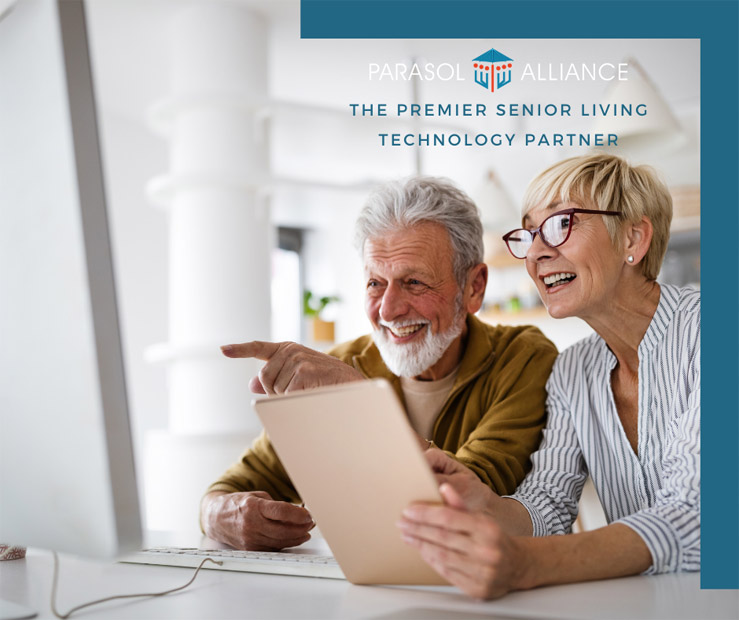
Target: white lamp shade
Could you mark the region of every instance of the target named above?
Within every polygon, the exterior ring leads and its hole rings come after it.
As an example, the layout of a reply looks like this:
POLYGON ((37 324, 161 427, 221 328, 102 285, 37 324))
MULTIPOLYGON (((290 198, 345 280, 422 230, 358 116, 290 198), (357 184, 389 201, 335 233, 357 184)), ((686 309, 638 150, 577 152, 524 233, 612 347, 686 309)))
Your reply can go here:
POLYGON ((676 144, 683 139, 681 127, 669 106, 645 71, 635 59, 627 59, 629 69, 627 80, 612 82, 600 106, 592 128, 593 133, 614 134, 618 136, 617 146, 631 150, 652 149, 676 144), (621 115, 622 107, 631 106, 631 115, 621 115), (646 110, 646 114, 638 115, 637 109, 646 110), (613 115, 613 109, 618 110, 618 115, 613 115))
POLYGON ((475 191, 474 198, 477 205, 480 210, 483 227, 486 231, 503 233, 519 225, 520 216, 519 211, 498 175, 491 170, 487 174, 485 178, 475 191))

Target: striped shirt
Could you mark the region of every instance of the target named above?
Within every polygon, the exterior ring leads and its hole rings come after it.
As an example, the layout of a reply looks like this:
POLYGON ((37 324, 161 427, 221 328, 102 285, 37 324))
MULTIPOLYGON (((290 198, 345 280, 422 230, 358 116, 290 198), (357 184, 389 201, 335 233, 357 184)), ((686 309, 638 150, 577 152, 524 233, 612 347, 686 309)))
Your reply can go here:
POLYGON ((638 349, 638 456, 633 452, 619 419, 611 388, 611 373, 618 361, 601 337, 595 334, 566 349, 557 359, 547 385, 548 420, 539 450, 532 455, 533 468, 512 497, 524 505, 531 516, 534 536, 569 533, 576 517, 579 498, 587 476, 591 476, 609 523, 621 522, 638 533, 649 549, 654 563, 645 574, 700 570, 700 292, 662 284, 659 305, 638 349))

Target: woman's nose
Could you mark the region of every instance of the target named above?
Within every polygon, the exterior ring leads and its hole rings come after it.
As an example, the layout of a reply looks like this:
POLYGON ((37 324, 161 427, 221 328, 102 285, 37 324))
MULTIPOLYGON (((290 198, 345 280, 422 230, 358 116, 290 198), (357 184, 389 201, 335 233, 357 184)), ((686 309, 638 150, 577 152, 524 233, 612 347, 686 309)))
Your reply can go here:
POLYGON ((536 262, 547 258, 551 258, 556 251, 556 249, 552 248, 543 242, 539 233, 536 233, 531 245, 528 250, 526 256, 526 260, 536 262))

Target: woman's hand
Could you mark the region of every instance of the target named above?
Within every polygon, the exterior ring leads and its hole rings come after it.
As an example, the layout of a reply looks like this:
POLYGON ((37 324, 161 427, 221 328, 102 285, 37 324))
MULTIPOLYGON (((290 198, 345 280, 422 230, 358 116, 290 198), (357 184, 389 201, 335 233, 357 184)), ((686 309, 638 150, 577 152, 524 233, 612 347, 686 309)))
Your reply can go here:
POLYGON ((463 505, 467 510, 475 512, 484 511, 492 514, 497 503, 501 498, 481 481, 475 473, 464 465, 449 456, 439 448, 430 448, 424 453, 435 475, 439 485, 449 484, 461 499, 463 505))
POLYGON ((403 511, 403 516, 398 524, 405 542, 418 549, 423 559, 443 577, 471 596, 482 599, 497 598, 513 590, 526 587, 525 578, 528 560, 523 539, 509 536, 487 514, 468 512, 462 497, 451 485, 445 483, 439 488, 447 505, 443 506, 415 503, 403 511))

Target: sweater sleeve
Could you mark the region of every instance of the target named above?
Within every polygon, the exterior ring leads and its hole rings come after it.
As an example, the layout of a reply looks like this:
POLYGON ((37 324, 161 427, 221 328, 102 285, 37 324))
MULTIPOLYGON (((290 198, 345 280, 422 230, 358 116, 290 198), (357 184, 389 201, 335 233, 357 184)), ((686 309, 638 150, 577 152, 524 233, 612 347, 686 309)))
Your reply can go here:
MULTIPOLYGON (((273 499, 297 503, 301 501, 299 496, 264 430, 260 435, 245 452, 240 459, 230 467, 213 483, 207 488, 206 493, 213 491, 224 491, 230 493, 256 491, 267 491, 273 499)), ((339 345, 326 353, 347 363, 351 360, 352 351, 346 346, 339 345)))
MULTIPOLYGON (((464 443, 451 455, 475 472, 483 482, 500 494, 512 493, 522 481, 530 467, 530 456, 539 445, 542 429, 546 420, 545 400, 546 396, 545 385, 558 352, 553 344, 534 328, 530 328, 506 344, 504 348, 496 351, 496 361, 489 374, 489 385, 479 396, 482 415, 475 427, 466 429, 459 434, 464 443)), ((476 409, 469 406, 469 411, 476 409)))
POLYGON ((220 478, 208 487, 207 492, 216 491, 234 492, 265 491, 269 493, 273 499, 298 503, 300 499, 288 475, 264 430, 239 460, 226 470, 220 478))

